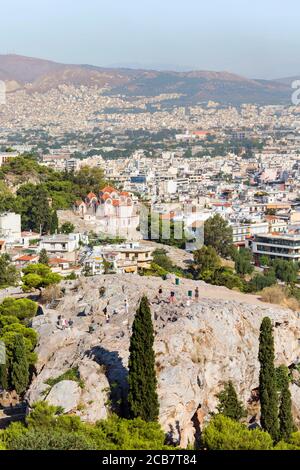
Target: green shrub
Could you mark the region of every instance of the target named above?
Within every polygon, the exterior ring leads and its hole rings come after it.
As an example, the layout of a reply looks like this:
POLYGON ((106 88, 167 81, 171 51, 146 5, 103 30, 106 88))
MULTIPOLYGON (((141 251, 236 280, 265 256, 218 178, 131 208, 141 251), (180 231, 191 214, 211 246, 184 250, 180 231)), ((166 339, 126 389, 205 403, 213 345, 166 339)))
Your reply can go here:
POLYGON ((29 299, 15 299, 9 297, 4 299, 0 305, 0 315, 7 316, 13 316, 18 317, 16 318, 20 320, 31 319, 36 315, 38 307, 37 303, 29 299))
POLYGON ((204 430, 203 435, 203 445, 210 450, 270 450, 273 446, 273 442, 271 436, 267 433, 258 429, 252 430, 248 430, 247 427, 222 415, 216 415, 204 430))
POLYGON ((69 370, 64 373, 58 377, 53 379, 49 378, 45 383, 51 387, 62 381, 67 380, 73 381, 77 382, 80 387, 84 389, 84 383, 82 379, 80 378, 80 374, 78 369, 77 367, 69 370))
POLYGON ((105 420, 100 421, 95 425, 83 423, 77 416, 64 416, 59 414, 57 407, 50 406, 45 402, 40 402, 35 405, 31 414, 27 417, 25 425, 20 423, 13 423, 4 431, 0 435, 0 442, 3 447, 9 450, 165 450, 169 449, 164 445, 165 435, 158 423, 146 423, 140 419, 128 420, 120 418, 114 415, 105 420))

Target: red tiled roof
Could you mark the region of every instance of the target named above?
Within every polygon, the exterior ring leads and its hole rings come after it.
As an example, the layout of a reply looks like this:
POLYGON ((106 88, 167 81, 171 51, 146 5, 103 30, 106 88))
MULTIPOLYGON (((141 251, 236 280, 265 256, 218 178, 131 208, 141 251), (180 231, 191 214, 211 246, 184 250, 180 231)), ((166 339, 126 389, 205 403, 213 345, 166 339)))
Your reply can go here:
POLYGON ((195 135, 206 135, 210 133, 207 131, 193 131, 192 134, 195 135))
POLYGON ((16 259, 16 261, 22 261, 26 262, 27 261, 31 261, 36 259, 39 257, 36 255, 24 255, 16 259))
POLYGON ((49 259, 49 264, 53 264, 68 263, 69 265, 70 261, 64 259, 58 258, 53 258, 49 259))
POLYGON ((230 207, 233 205, 230 203, 214 203, 213 205, 217 207, 230 207))
POLYGON ((93 192, 90 192, 87 196, 88 199, 90 200, 94 198, 98 198, 97 197, 93 192))
POLYGON ((103 193, 108 193, 117 192, 116 189, 110 186, 108 186, 104 188, 100 191, 103 193))

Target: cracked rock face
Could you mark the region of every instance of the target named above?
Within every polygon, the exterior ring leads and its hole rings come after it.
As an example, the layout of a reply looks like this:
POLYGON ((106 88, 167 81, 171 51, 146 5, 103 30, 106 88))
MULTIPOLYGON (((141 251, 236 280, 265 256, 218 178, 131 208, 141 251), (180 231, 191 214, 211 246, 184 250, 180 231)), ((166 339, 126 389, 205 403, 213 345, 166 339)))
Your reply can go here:
MULTIPOLYGON (((232 380, 240 397, 248 408, 249 416, 260 411, 253 397, 253 392, 258 387, 259 365, 257 358, 259 330, 263 317, 268 316, 272 319, 274 326, 276 365, 284 364, 288 366, 300 362, 300 321, 294 312, 261 302, 254 296, 240 294, 221 287, 208 286, 201 281, 181 280, 180 285, 175 287, 174 279, 163 280, 133 275, 107 275, 65 283, 65 294, 56 310, 44 309, 44 315, 35 318, 32 324, 39 334, 37 375, 34 379, 28 393, 28 399, 31 404, 40 399, 50 399, 67 405, 64 410, 78 414, 85 421, 94 422, 107 416, 108 401, 117 409, 127 392, 127 373, 128 353, 132 322, 141 296, 146 293, 150 301, 156 335, 155 339, 156 365, 160 406, 160 423, 172 439, 184 446, 193 441, 195 432, 195 424, 201 427, 209 418, 209 412, 214 411, 217 403, 216 395, 227 380, 232 380), (78 368, 84 388, 63 384, 48 392, 47 378, 56 378, 74 367, 78 368), (56 325, 59 314, 73 321, 72 328, 62 330, 56 325), (187 302, 189 289, 193 291, 199 287, 200 299, 187 302), (168 303, 171 290, 175 292, 176 303, 168 303), (160 287, 164 290, 161 296, 157 295, 160 287), (129 307, 126 312, 125 298, 129 307)), ((296 382, 291 385, 295 421, 300 424, 300 389, 296 382)))

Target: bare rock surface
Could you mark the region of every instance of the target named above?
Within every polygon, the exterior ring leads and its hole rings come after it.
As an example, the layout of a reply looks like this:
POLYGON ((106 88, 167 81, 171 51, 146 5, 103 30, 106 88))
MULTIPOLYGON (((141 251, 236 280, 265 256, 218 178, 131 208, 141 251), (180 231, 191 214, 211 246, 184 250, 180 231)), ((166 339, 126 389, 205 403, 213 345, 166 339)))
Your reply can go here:
MULTIPOLYGON (((56 378, 72 368, 78 368, 84 387, 72 393, 74 409, 67 407, 87 421, 92 422, 107 416, 107 403, 109 399, 115 407, 127 394, 127 371, 129 342, 134 316, 142 294, 146 294, 150 300, 156 337, 155 344, 161 424, 174 440, 184 446, 193 440, 195 429, 194 424, 201 426, 209 417, 209 412, 214 411, 217 403, 216 395, 223 387, 225 381, 232 380, 240 397, 249 410, 249 415, 259 408, 255 399, 259 373, 258 352, 259 327, 264 316, 270 316, 274 326, 276 365, 297 365, 300 360, 300 321, 297 313, 269 304, 262 303, 257 296, 245 295, 221 287, 209 286, 201 281, 183 280, 176 286, 173 278, 163 281, 159 278, 151 278, 134 275, 108 275, 65 282, 65 294, 56 310, 45 310, 44 315, 35 319, 33 325, 39 334, 37 374, 28 393, 28 398, 31 404, 39 399, 46 399, 47 379, 56 378), (58 314, 73 321, 73 327, 63 330, 56 325, 58 314), (194 291, 197 286, 201 297, 187 305, 188 290, 194 291), (176 303, 170 304, 168 298, 172 289, 176 296, 176 303), (158 299, 158 290, 161 285, 164 292, 158 299), (109 317, 108 323, 103 311, 106 307, 109 317), (128 314, 125 308, 125 298, 129 305, 128 314)), ((294 418, 300 425, 300 387, 294 382, 292 387, 294 418)), ((49 393, 58 397, 59 387, 49 393)))
POLYGON ((59 382, 52 387, 50 392, 47 396, 47 400, 49 404, 63 408, 66 413, 76 409, 78 407, 81 393, 80 392, 80 388, 78 384, 74 381, 70 380, 64 380, 59 382))

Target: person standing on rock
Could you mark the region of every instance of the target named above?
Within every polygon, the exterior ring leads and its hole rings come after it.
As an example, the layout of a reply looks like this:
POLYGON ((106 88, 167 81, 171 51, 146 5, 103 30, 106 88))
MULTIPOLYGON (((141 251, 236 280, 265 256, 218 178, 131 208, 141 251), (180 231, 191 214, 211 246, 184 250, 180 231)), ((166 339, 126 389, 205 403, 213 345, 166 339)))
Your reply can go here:
POLYGON ((199 300, 199 289, 200 288, 196 287, 195 292, 195 299, 197 303, 199 300))
POLYGON ((126 298, 124 304, 125 310, 125 314, 128 315, 129 311, 129 306, 128 301, 126 298))
POLYGON ((176 302, 175 293, 174 291, 171 291, 169 301, 169 303, 174 303, 176 302))
POLYGON ((163 290, 161 286, 160 285, 158 292, 158 293, 154 298, 154 302, 152 303, 156 303, 158 305, 160 304, 162 300, 162 296, 163 290))

